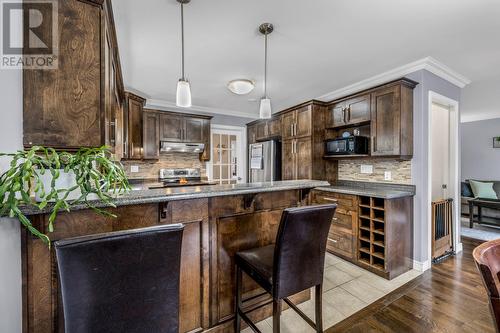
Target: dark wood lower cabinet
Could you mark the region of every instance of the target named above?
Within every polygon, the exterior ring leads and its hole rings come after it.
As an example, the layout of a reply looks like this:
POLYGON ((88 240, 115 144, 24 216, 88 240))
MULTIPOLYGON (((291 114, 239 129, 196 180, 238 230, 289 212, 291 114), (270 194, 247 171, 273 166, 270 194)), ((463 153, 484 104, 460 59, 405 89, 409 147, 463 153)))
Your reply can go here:
POLYGON ((327 243, 327 251, 362 267, 372 272, 388 279, 394 278, 412 269, 413 263, 413 197, 407 197, 392 199, 385 199, 373 197, 350 195, 317 190, 313 190, 312 195, 313 204, 337 203, 338 207, 332 223, 327 243))
MULTIPOLYGON (((152 226, 162 224, 181 223, 185 225, 182 248, 180 294, 180 332, 226 332, 232 329, 234 286, 234 255, 237 251, 274 243, 283 208, 304 204, 309 199, 296 189, 288 191, 199 199, 120 207, 111 210, 118 218, 101 216, 89 210, 84 210, 58 214, 55 231, 49 235, 52 241, 73 237, 152 226)), ((63 316, 60 298, 56 259, 53 248, 49 249, 42 241, 23 231, 22 236, 23 306, 23 332, 34 332, 41 333, 64 332, 63 316)), ((245 296, 255 295, 262 290, 246 276, 244 282, 245 296)), ((32 223, 47 233, 48 215, 37 215, 31 217, 32 223)), ((261 320, 271 315, 272 309, 268 306, 251 314, 253 320, 261 320)), ((294 295, 294 302, 301 302, 310 299, 309 291, 294 295)), ((254 302, 264 302, 265 298, 255 298, 254 302)))

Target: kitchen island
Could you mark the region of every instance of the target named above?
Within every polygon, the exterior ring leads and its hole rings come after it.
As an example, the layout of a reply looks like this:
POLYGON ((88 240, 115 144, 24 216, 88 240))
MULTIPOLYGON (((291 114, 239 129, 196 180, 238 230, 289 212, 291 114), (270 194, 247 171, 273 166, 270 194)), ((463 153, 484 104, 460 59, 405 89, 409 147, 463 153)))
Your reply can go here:
MULTIPOLYGON (((71 212, 59 214, 54 224, 55 231, 49 234, 47 229, 50 206, 42 211, 25 207, 23 211, 38 229, 48 234, 52 241, 73 237, 166 224, 181 223, 185 225, 182 250, 180 294, 180 332, 197 332, 201 331, 220 332, 228 330, 232 325, 234 302, 234 254, 238 251, 274 243, 283 209, 311 203, 310 192, 314 188, 330 185, 323 181, 300 180, 263 183, 143 190, 133 191, 114 200, 117 208, 108 208, 117 218, 100 215, 84 206, 75 207, 71 212)), ((23 230, 22 237, 23 306, 23 332, 64 332, 55 254, 39 239, 23 230)), ((252 280, 244 278, 244 297, 258 296, 262 291, 252 280)), ((271 315, 271 308, 265 307, 251 313, 252 320, 258 321, 271 315)), ((309 291, 295 295, 295 302, 309 300, 309 291)), ((253 298, 252 304, 266 302, 267 295, 253 298)), ((98 202, 93 202, 97 206, 103 206, 98 202)))

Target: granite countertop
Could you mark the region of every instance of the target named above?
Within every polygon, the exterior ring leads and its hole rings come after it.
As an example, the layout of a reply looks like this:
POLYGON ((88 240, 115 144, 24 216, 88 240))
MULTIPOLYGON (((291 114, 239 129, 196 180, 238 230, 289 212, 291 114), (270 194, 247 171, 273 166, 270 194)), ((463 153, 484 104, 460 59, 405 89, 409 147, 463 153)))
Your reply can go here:
MULTIPOLYGON (((167 188, 155 189, 146 189, 132 190, 127 194, 115 197, 113 203, 118 206, 145 204, 180 200, 206 198, 224 196, 269 192, 304 189, 312 189, 318 187, 328 186, 330 184, 326 181, 304 180, 297 180, 295 181, 282 181, 255 183, 249 183, 230 185, 219 185, 197 186, 167 188)), ((34 215, 47 213, 51 211, 52 205, 49 204, 45 209, 41 210, 35 207, 21 207, 21 211, 26 215, 34 215)), ((108 206, 98 200, 94 200, 90 204, 100 208, 108 206)), ((87 205, 79 205, 72 207, 72 210, 88 209, 87 205)))
POLYGON ((338 193, 373 197, 387 199, 393 199, 407 197, 415 195, 415 185, 404 185, 380 183, 357 182, 353 181, 340 181, 330 186, 315 188, 318 190, 338 193))

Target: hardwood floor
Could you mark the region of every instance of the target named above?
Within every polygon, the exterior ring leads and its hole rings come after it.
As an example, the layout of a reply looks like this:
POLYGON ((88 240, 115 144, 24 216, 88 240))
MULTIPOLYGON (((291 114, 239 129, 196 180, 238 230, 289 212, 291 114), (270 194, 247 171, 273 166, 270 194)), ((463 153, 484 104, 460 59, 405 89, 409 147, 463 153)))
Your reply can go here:
POLYGON ((487 295, 475 266, 471 253, 474 247, 481 243, 468 239, 463 239, 464 251, 459 255, 451 257, 438 264, 433 265, 432 269, 405 285, 327 330, 328 333, 339 332, 469 332, 495 332, 488 305, 487 295))

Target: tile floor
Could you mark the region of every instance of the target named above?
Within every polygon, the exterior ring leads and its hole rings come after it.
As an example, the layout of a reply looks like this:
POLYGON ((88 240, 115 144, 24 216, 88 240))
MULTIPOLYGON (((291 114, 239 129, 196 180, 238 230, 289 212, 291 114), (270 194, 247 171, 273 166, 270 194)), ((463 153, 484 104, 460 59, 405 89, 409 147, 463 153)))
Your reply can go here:
MULTIPOLYGON (((421 272, 414 270, 408 272, 390 281, 389 281, 328 253, 325 259, 325 266, 323 290, 323 325, 325 330, 346 318, 402 285, 417 277, 421 272)), ((299 333, 315 331, 292 310, 288 309, 282 313, 281 320, 281 332, 299 333)), ((312 299, 299 305, 299 308, 309 316, 314 319, 314 289, 312 292, 312 299)), ((272 317, 257 323, 257 327, 264 333, 272 333, 272 317)), ((252 329, 248 328, 241 332, 247 333, 251 333, 252 329)))

